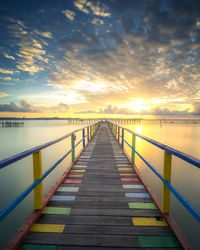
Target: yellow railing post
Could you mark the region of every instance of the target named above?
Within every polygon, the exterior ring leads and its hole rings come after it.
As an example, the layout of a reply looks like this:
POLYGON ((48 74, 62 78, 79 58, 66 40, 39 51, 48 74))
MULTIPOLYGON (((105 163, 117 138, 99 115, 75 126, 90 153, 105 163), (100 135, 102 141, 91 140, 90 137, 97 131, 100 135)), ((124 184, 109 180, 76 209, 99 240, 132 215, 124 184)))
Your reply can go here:
MULTIPOLYGON (((38 179, 42 178, 42 166, 41 151, 39 151, 33 154, 33 176, 35 182, 38 179)), ((34 192, 34 209, 41 209, 43 206, 43 186, 42 182, 37 186, 35 187, 34 192)))
MULTIPOLYGON (((164 151, 164 159, 163 174, 163 178, 166 180, 170 183, 171 183, 171 169, 172 155, 166 151, 164 151)), ((163 183, 162 194, 162 212, 165 213, 169 213, 170 211, 170 191, 163 183)))

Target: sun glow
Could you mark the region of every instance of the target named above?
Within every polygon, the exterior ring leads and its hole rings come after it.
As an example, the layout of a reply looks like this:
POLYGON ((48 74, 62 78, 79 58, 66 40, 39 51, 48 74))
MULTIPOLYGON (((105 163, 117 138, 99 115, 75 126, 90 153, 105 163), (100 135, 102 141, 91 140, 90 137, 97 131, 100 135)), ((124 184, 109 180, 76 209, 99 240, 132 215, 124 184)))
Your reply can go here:
POLYGON ((124 105, 123 106, 131 110, 138 112, 140 112, 144 110, 144 111, 148 111, 152 108, 151 107, 147 105, 143 99, 136 99, 132 102, 129 102, 124 105))

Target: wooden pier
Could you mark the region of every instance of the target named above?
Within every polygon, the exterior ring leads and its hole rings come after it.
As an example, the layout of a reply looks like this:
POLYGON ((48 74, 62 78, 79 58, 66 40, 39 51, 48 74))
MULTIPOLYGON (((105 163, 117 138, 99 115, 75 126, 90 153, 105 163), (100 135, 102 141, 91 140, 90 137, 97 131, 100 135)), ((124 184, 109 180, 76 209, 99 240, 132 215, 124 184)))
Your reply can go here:
POLYGON ((36 222, 32 226, 19 248, 21 250, 35 249, 54 250, 94 250, 101 249, 105 250, 130 249, 182 249, 181 245, 158 209, 147 190, 111 132, 107 123, 102 123, 94 136, 73 166, 67 176, 49 202, 36 222))
POLYGON ((141 121, 144 119, 140 119, 137 118, 133 119, 107 119, 110 121, 116 124, 141 124, 141 121))
POLYGON ((24 122, 22 122, 16 121, 18 122, 14 121, 16 122, 10 121, 3 122, 2 120, 1 124, 2 128, 5 127, 23 127, 24 126, 24 122))
POLYGON ((69 124, 93 124, 97 122, 97 120, 95 119, 68 119, 67 122, 69 124))

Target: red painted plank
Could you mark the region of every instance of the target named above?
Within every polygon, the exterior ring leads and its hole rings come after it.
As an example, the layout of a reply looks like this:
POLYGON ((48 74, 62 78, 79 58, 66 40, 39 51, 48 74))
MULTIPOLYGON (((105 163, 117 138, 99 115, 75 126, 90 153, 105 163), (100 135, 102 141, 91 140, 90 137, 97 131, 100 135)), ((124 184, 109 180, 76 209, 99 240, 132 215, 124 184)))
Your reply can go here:
POLYGON ((138 182, 140 180, 137 178, 120 178, 122 182, 123 181, 133 181, 138 182))
POLYGON ((79 180, 68 180, 68 179, 63 182, 65 183, 74 183, 79 184, 83 181, 79 180))
POLYGON ((72 178, 80 177, 81 178, 85 175, 81 174, 71 174, 67 176, 70 177, 74 177, 72 178))

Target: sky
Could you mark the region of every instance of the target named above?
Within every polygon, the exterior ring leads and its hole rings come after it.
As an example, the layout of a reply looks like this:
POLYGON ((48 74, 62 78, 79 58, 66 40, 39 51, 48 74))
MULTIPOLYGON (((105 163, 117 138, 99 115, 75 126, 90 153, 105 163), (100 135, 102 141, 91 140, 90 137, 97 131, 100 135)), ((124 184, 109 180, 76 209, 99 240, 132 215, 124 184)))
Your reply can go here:
POLYGON ((200 115, 200 1, 190 0, 81 0, 36 0, 22 1, 0 0, 0 117, 7 117, 97 117, 131 117, 141 115, 170 115, 183 116, 200 115))

